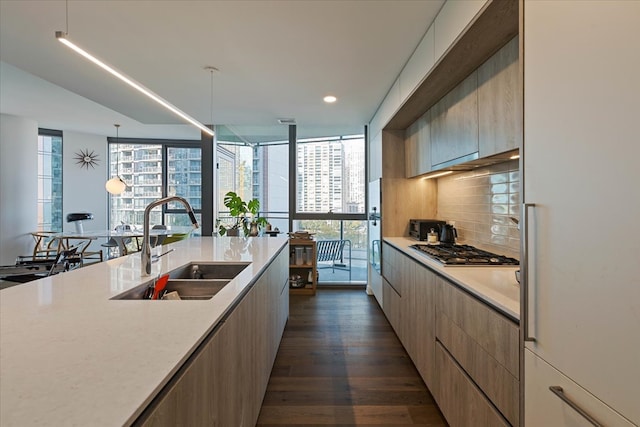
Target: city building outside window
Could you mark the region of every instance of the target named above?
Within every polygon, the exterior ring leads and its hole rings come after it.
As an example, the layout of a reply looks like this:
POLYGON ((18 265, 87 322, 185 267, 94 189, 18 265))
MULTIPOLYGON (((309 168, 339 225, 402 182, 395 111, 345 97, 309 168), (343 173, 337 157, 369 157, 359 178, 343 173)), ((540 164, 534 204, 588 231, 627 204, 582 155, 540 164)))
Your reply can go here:
POLYGON ((334 136, 298 139, 295 144, 289 144, 288 135, 252 140, 248 135, 240 135, 223 126, 218 134, 217 157, 218 186, 216 218, 223 220, 228 216, 223 203, 224 195, 229 191, 237 192, 244 200, 259 198, 261 205, 260 215, 266 217, 273 227, 284 232, 302 230, 313 232, 317 240, 347 240, 344 258, 337 263, 351 268, 351 276, 346 269, 323 269, 320 276, 321 283, 342 282, 366 282, 366 270, 367 250, 365 204, 365 151, 364 136, 334 136), (293 156, 296 160, 294 179, 295 183, 292 211, 290 213, 290 185, 289 166, 290 150, 294 150, 293 156), (289 228, 290 216, 293 230, 289 228))
MULTIPOLYGON (((127 140, 120 139, 117 144, 110 140, 109 149, 109 176, 119 175, 128 186, 121 195, 109 195, 109 217, 110 229, 120 224, 126 224, 142 227, 144 220, 144 210, 149 203, 160 198, 171 195, 178 195, 187 199, 196 213, 196 218, 200 221, 202 204, 201 199, 201 150, 198 144, 179 142, 147 143, 143 141, 127 140)), ((162 224, 169 226, 192 226, 182 204, 171 203, 157 208, 151 212, 150 221, 151 225, 162 224)), ((199 234, 197 229, 192 234, 199 234)))
POLYGON ((37 210, 38 231, 62 231, 63 223, 62 191, 63 187, 62 155, 63 145, 62 131, 43 129, 39 129, 38 142, 38 187, 37 210))

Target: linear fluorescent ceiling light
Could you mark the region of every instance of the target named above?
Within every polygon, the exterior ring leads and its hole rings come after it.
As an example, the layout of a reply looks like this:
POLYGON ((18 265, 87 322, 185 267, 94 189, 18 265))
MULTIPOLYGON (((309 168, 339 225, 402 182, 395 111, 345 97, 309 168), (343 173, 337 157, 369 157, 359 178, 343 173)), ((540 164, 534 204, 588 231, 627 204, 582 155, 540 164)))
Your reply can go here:
POLYGON ((55 31, 56 38, 62 43, 77 53, 111 74, 148 97, 164 107, 179 117, 197 127, 204 132, 212 136, 214 135, 213 131, 198 121, 171 104, 142 85, 129 77, 110 66, 81 48, 69 40, 66 33, 62 31, 55 31))

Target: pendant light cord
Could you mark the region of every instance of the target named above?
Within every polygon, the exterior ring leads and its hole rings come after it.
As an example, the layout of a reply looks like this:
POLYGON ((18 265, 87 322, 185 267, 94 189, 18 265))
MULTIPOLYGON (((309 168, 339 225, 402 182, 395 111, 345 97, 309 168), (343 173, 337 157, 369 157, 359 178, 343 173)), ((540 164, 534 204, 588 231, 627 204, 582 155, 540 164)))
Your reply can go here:
POLYGON ((204 69, 210 72, 210 121, 211 131, 213 131, 214 124, 213 122, 214 116, 213 118, 214 94, 214 72, 220 71, 218 69, 218 68, 211 66, 205 66, 204 69))
POLYGON ((211 84, 210 87, 211 87, 210 100, 210 124, 213 129, 213 101, 214 91, 213 89, 214 71, 212 68, 210 71, 211 84))
POLYGON ((118 124, 113 124, 116 128, 116 176, 119 178, 119 130, 120 125, 118 124))
POLYGON ((70 33, 69 32, 69 19, 68 4, 68 0, 66 0, 65 3, 65 14, 66 14, 65 18, 66 30, 66 34, 70 33))

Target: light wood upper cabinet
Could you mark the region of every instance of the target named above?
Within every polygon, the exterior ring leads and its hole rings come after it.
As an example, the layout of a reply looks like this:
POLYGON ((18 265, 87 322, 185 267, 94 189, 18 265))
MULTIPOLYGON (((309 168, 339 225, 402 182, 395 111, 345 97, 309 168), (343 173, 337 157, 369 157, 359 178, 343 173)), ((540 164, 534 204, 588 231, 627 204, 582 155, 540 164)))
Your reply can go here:
POLYGON ((428 111, 409 127, 405 132, 405 161, 406 177, 409 178, 424 174, 431 171, 431 152, 430 121, 431 113, 428 111))
POLYGON ((484 157, 519 148, 522 140, 522 100, 519 87, 518 37, 515 37, 481 66, 478 70, 478 91, 479 141, 479 156, 484 157))
POLYGON ((419 134, 419 124, 416 120, 405 132, 405 169, 406 177, 409 178, 414 177, 420 174, 419 172, 418 157, 417 155, 419 147, 418 132, 419 134))
POLYGON ((478 124, 477 81, 477 71, 476 70, 432 107, 431 112, 431 162, 434 167, 447 162, 478 152, 478 124))
POLYGON ((474 159, 464 157, 477 153, 478 158, 487 157, 520 148, 522 139, 522 99, 519 80, 519 54, 518 37, 515 37, 484 63, 477 70, 445 96, 428 111, 405 130, 405 170, 407 178, 415 177, 454 163, 456 159, 463 161, 474 159))

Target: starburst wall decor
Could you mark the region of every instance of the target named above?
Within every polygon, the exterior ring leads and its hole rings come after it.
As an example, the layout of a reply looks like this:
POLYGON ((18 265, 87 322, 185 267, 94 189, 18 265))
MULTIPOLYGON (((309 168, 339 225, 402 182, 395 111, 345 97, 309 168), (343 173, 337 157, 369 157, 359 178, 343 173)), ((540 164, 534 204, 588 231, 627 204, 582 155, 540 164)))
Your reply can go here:
POLYGON ((81 150, 75 154, 76 163, 80 165, 81 168, 85 167, 88 170, 89 167, 94 168, 98 163, 98 155, 93 151, 90 152, 88 149, 81 150))

